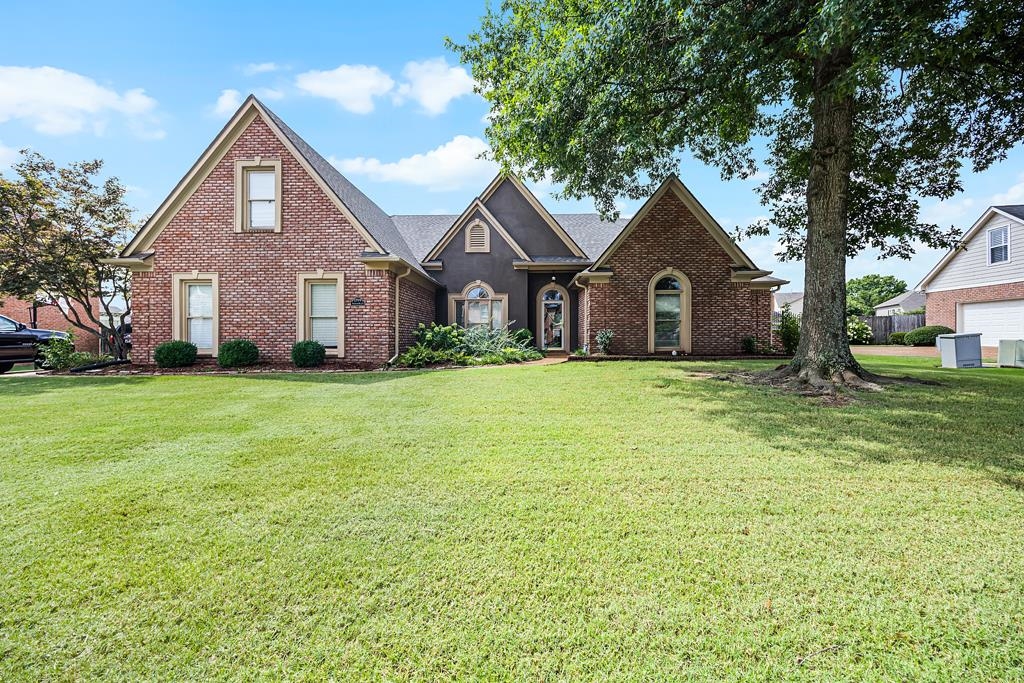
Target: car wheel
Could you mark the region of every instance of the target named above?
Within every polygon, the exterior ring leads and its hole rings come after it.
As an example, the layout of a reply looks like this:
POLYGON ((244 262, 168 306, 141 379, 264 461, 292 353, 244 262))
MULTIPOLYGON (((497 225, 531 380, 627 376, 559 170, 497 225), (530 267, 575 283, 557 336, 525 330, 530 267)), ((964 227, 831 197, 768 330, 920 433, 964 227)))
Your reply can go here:
POLYGON ((3 374, 9 371, 14 367, 14 363, 0 363, 0 374, 3 374))

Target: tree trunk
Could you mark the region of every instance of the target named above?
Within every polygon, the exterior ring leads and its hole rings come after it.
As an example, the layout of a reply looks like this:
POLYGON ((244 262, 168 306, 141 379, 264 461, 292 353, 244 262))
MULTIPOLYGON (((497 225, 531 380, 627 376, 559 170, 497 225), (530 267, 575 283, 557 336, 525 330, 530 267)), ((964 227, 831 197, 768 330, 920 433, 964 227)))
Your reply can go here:
POLYGON ((835 82, 851 65, 851 51, 843 48, 816 60, 813 85, 811 157, 806 197, 808 217, 805 253, 805 281, 800 343, 792 363, 786 372, 818 388, 834 388, 838 385, 863 385, 866 375, 851 353, 846 330, 846 244, 848 200, 853 134, 854 100, 848 88, 835 88, 835 82))

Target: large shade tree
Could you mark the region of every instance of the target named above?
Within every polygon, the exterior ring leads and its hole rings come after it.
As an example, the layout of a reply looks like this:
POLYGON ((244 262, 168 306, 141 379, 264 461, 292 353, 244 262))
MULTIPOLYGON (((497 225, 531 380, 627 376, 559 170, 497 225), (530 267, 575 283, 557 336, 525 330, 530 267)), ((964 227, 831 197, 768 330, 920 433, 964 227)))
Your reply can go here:
MULTIPOLYGON (((976 171, 988 167, 1024 136, 1024 12, 1020 3, 985 0, 820 0, 811 2, 776 0, 504 0, 462 44, 450 44, 469 66, 492 110, 488 134, 494 156, 505 166, 536 179, 547 175, 564 186, 564 197, 593 196, 602 212, 613 213, 616 197, 642 198, 678 167, 681 149, 721 169, 724 178, 750 178, 758 169, 753 143, 764 140, 769 177, 758 189, 781 236, 785 257, 805 259, 805 294, 800 347, 785 374, 817 386, 862 385, 868 376, 851 355, 846 336, 845 259, 870 246, 885 256, 910 257, 915 242, 944 249, 956 242, 957 230, 920 221, 918 201, 923 197, 948 198, 961 190, 960 173, 965 159, 976 171)), ((768 221, 745 227, 746 234, 768 234, 768 221)))

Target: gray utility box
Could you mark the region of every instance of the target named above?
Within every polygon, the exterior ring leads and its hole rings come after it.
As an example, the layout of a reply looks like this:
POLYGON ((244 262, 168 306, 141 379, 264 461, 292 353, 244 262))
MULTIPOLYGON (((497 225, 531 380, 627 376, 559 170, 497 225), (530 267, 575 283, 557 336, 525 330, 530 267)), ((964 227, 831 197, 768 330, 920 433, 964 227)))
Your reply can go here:
POLYGON ((958 334, 947 334, 939 335, 936 339, 936 344, 940 351, 942 368, 977 368, 982 367, 981 340, 981 333, 960 333, 958 334))
POLYGON ((998 365, 1002 367, 1011 367, 1024 368, 1024 340, 1000 340, 998 350, 998 365))

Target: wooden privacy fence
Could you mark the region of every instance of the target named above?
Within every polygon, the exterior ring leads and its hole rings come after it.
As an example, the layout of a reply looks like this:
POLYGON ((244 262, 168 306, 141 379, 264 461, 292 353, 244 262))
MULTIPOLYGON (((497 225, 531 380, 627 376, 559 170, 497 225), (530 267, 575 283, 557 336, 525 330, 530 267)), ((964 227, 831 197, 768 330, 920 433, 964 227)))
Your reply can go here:
POLYGON ((888 335, 894 332, 907 332, 925 325, 925 314, 901 314, 903 315, 879 316, 859 316, 859 319, 868 324, 872 331, 874 344, 888 344, 888 335))

